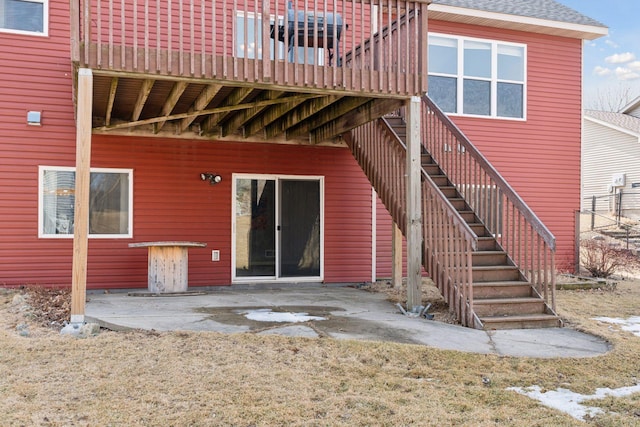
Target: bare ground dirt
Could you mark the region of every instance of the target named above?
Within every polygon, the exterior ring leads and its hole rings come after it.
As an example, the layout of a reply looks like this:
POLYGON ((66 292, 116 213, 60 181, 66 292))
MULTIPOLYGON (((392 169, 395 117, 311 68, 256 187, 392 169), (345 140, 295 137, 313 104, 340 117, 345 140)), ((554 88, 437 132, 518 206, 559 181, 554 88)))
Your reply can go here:
MULTIPOLYGON (((18 291, 0 290, 0 426, 94 426, 98 425, 131 426, 175 425, 180 426, 376 425, 457 426, 640 426, 640 395, 590 402, 608 412, 583 423, 506 388, 539 385, 546 391, 560 387, 583 393, 592 393, 598 388, 636 385, 640 378, 640 338, 615 326, 593 320, 595 316, 627 317, 640 315, 640 281, 623 280, 614 287, 584 291, 558 291, 558 308, 568 326, 600 335, 612 343, 612 351, 600 357, 581 359, 537 359, 504 357, 438 350, 422 346, 387 343, 295 338, 246 334, 225 335, 211 332, 103 332, 83 340, 59 335, 60 318, 68 318, 68 295, 25 290, 18 291)), ((393 296, 395 290, 383 289, 393 296)))

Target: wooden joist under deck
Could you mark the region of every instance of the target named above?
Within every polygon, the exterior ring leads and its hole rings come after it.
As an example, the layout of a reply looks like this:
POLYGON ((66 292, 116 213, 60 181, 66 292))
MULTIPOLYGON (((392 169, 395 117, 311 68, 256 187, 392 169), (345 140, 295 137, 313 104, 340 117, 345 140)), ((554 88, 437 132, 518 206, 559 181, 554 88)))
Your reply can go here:
POLYGON ((182 138, 289 143, 331 143, 343 133, 367 121, 372 120, 398 108, 404 101, 400 98, 347 95, 330 91, 305 91, 250 85, 237 85, 233 82, 221 82, 195 78, 156 76, 148 74, 118 73, 95 70, 93 96, 93 133, 175 137, 182 138))

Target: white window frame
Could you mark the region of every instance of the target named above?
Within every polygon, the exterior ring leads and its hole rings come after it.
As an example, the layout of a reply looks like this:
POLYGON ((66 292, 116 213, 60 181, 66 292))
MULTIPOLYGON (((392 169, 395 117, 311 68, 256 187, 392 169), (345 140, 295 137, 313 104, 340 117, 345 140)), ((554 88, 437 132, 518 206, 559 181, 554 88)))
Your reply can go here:
MULTIPOLYGON (((31 3, 38 3, 43 5, 43 15, 42 20, 43 24, 43 28, 42 32, 36 31, 29 31, 13 29, 5 28, 0 25, 0 33, 5 33, 45 37, 48 36, 49 26, 49 0, 19 0, 21 1, 31 3)), ((4 23, 1 24, 4 25, 4 23)))
MULTIPOLYGON (((262 15, 252 11, 246 11, 238 10, 235 15, 236 21, 236 24, 240 18, 247 24, 253 25, 256 19, 260 20, 262 19, 262 15)), ((284 43, 274 40, 271 51, 271 55, 277 60, 282 60, 285 58, 284 47, 284 43)), ((245 48, 245 50, 238 45, 239 41, 239 28, 236 25, 233 33, 234 41, 234 54, 239 58, 244 58, 244 53, 249 51, 245 48)), ((247 56, 247 59, 262 59, 262 53, 258 51, 263 47, 255 45, 253 52, 253 56, 247 56)), ((275 15, 270 15, 270 23, 275 24, 275 15)), ((256 43, 259 41, 261 34, 259 35, 254 35, 256 43)), ((279 22, 283 21, 285 17, 279 17, 279 22)), ((258 24, 259 29, 263 28, 259 25, 258 24)), ((248 39, 244 41, 247 43, 248 39)))
POLYGON ((448 115, 481 118, 487 118, 504 120, 527 121, 527 102, 528 52, 526 44, 509 42, 498 40, 486 39, 430 32, 429 36, 439 37, 457 41, 457 71, 456 75, 443 73, 429 72, 429 76, 455 78, 457 86, 456 112, 447 112, 448 115), (484 43, 491 45, 491 78, 487 79, 474 77, 466 77, 464 73, 464 41, 484 43), (463 109, 464 101, 464 79, 471 80, 490 81, 491 87, 491 98, 490 115, 481 115, 464 113, 463 109), (523 49, 523 80, 521 81, 498 79, 498 45, 507 46, 511 46, 523 49), (522 109, 523 117, 517 117, 499 116, 497 113, 497 103, 498 83, 509 83, 522 85, 523 89, 522 109))
MULTIPOLYGON (((320 282, 324 280, 325 257, 325 176, 307 175, 263 174, 232 173, 231 222, 231 228, 232 232, 231 241, 231 271, 232 283, 236 283, 281 282, 285 283, 290 282, 320 282), (275 276, 237 276, 236 267, 236 211, 237 207, 236 202, 237 181, 241 179, 273 180, 277 183, 281 180, 301 180, 315 181, 319 182, 320 200, 320 272, 319 276, 302 276, 292 277, 288 276, 284 277, 280 276, 280 241, 276 237, 276 272, 275 276)), ((276 189, 276 195, 275 214, 278 221, 280 218, 280 196, 276 189)))
MULTIPOLYGON (((133 169, 105 168, 91 168, 90 173, 101 173, 128 174, 128 233, 124 234, 93 234, 89 233, 88 237, 99 239, 103 238, 124 239, 133 237, 133 169)), ((38 177, 38 238, 69 239, 74 238, 74 234, 56 234, 44 233, 43 195, 44 185, 43 178, 45 170, 46 171, 75 172, 76 168, 72 167, 46 166, 39 166, 38 177)))
MULTIPOLYGON (((294 44, 288 46, 289 52, 284 51, 285 42, 269 38, 274 41, 271 47, 271 56, 270 60, 286 60, 289 62, 304 63, 308 65, 316 65, 321 66, 325 65, 325 52, 324 48, 308 47, 305 52, 304 46, 298 46, 296 52, 294 44)), ((263 16, 252 11, 246 11, 238 10, 235 15, 237 24, 238 19, 241 19, 248 24, 254 22, 256 18, 261 20, 263 16)), ((234 54, 239 58, 243 58, 246 50, 239 46, 239 28, 236 26, 233 33, 234 41, 233 40, 234 54)), ((253 56, 247 56, 247 59, 263 59, 262 52, 258 56, 257 45, 253 51, 253 56)), ((284 15, 279 15, 277 19, 279 25, 283 25, 285 20, 284 15)), ((274 25, 276 21, 276 15, 270 15, 270 24, 274 25)), ((259 38, 257 35, 255 38, 257 43, 259 38)))

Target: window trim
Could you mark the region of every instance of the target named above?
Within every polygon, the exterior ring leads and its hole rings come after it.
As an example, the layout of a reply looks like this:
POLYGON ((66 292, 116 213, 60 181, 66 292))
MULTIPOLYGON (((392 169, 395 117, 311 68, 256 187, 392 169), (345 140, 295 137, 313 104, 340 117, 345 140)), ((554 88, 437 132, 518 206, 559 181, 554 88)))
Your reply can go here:
POLYGON ((429 76, 452 78, 456 79, 457 96, 456 103, 456 112, 447 112, 446 115, 455 116, 504 120, 523 121, 527 120, 528 67, 528 44, 511 42, 493 39, 487 39, 463 36, 441 33, 429 32, 428 36, 438 37, 456 40, 457 44, 457 56, 458 62, 456 75, 433 72, 428 72, 429 76), (491 79, 472 77, 466 77, 464 73, 464 41, 487 43, 491 45, 491 79), (464 101, 464 83, 465 79, 470 80, 489 81, 491 86, 491 98, 490 115, 465 114, 463 109, 464 101), (500 79, 498 77, 498 45, 519 47, 523 49, 523 80, 519 81, 500 79), (523 89, 522 104, 522 117, 518 117, 498 116, 498 110, 497 100, 498 90, 498 83, 521 84, 523 89))
MULTIPOLYGON (((322 66, 325 65, 325 49, 321 47, 307 47, 307 52, 304 52, 305 48, 299 45, 297 51, 293 50, 294 45, 289 45, 289 52, 284 51, 284 42, 270 38, 273 42, 271 53, 272 56, 271 61, 286 61, 301 64, 322 66)), ((237 10, 235 15, 236 25, 240 18, 245 22, 256 19, 261 20, 262 16, 258 13, 254 11, 249 11, 237 10)), ((244 54, 247 49, 241 49, 239 42, 239 28, 236 26, 233 32, 233 44, 234 54, 240 59, 244 59, 244 54)), ((283 25, 285 20, 284 15, 278 15, 270 14, 270 24, 275 25, 277 20, 278 25, 283 25)), ((256 59, 256 50, 254 49, 253 57, 247 56, 246 58, 250 60, 256 59)), ((260 37, 255 37, 256 41, 260 37)))
MULTIPOLYGON (((325 276, 325 221, 326 212, 325 208, 326 192, 325 176, 321 175, 294 175, 288 174, 232 173, 232 180, 231 205, 231 228, 232 232, 231 241, 231 283, 236 284, 263 282, 266 283, 281 283, 294 281, 299 283, 323 281, 325 276), (319 276, 282 276, 280 270, 279 262, 281 254, 280 242, 276 234, 276 270, 274 276, 237 276, 236 264, 237 234, 236 230, 237 220, 237 200, 236 196, 238 180, 242 179, 275 180, 278 189, 278 184, 281 180, 315 181, 319 182, 320 200, 319 208, 320 212, 320 267, 319 276)), ((276 221, 281 221, 280 202, 280 190, 276 189, 276 205, 275 209, 276 221)))
POLYGON ((49 37, 49 0, 19 0, 24 2, 37 3, 43 4, 43 32, 31 31, 19 30, 0 27, 0 33, 12 34, 33 36, 42 37, 49 37))
MULTIPOLYGON (((93 234, 89 233, 88 237, 94 239, 129 239, 133 237, 133 169, 115 168, 90 168, 90 173, 106 173, 127 174, 128 176, 128 232, 127 234, 93 234)), ((48 166, 39 165, 38 170, 38 238, 53 239, 72 239, 75 234, 50 234, 44 233, 43 196, 43 180, 44 172, 49 171, 72 172, 76 171, 76 167, 48 166)))

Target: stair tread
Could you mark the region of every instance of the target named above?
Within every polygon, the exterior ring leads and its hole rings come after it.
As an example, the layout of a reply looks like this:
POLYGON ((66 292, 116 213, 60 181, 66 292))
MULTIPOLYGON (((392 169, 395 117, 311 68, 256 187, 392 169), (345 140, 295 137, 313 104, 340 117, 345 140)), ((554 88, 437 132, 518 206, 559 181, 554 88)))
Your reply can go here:
POLYGON ((479 282, 473 283, 474 287, 478 286, 493 287, 498 287, 503 286, 501 287, 512 286, 524 286, 531 287, 531 283, 524 281, 496 281, 492 282, 479 282))
POLYGON ((475 270, 481 271, 486 270, 518 270, 518 267, 513 265, 506 265, 501 265, 480 266, 472 266, 472 269, 475 270))
POLYGON ((537 314, 517 314, 511 315, 489 316, 478 316, 484 323, 498 322, 506 320, 517 321, 521 320, 525 321, 530 320, 543 320, 560 319, 557 315, 542 313, 537 314))
POLYGON ((523 303, 538 302, 542 303, 545 301, 539 297, 509 297, 507 298, 482 298, 474 299, 474 304, 478 304, 482 305, 482 304, 505 303, 523 303))

